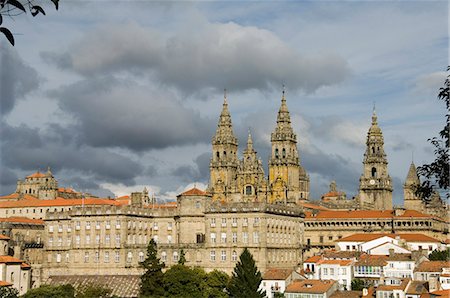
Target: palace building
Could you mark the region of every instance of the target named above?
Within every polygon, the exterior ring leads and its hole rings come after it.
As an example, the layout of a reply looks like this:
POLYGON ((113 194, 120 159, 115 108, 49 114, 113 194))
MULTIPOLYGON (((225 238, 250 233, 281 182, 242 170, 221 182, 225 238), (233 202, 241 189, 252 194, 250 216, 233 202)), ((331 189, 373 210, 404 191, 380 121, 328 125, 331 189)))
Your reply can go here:
POLYGON ((261 271, 273 268, 295 269, 299 267, 306 258, 314 253, 334 246, 336 240, 361 231, 368 233, 421 233, 443 241, 448 236, 448 222, 446 205, 438 198, 425 204, 412 191, 419 181, 415 167, 411 165, 404 187, 406 209, 392 208, 392 180, 389 176, 382 132, 374 112, 368 133, 358 197, 350 200, 332 183, 329 192, 318 201, 311 200, 309 190, 309 175, 301 163, 301 155, 297 146, 297 136, 293 129, 284 92, 271 137, 271 153, 268 163, 268 174, 264 173, 263 165, 254 148, 250 132, 240 159, 237 138, 234 133, 226 95, 223 104, 216 132, 212 139, 209 185, 205 191, 194 188, 180 194, 173 203, 159 204, 150 198, 147 189, 117 198, 99 198, 59 186, 50 169, 45 173, 38 172, 18 181, 16 193, 0 197, 0 218, 26 217, 34 220, 23 225, 35 231, 29 234, 13 224, 6 225, 2 233, 9 237, 14 256, 30 263, 33 269, 33 286, 72 276, 94 277, 98 275, 133 276, 137 277, 143 272, 138 263, 144 260, 148 241, 153 238, 158 244, 158 254, 167 267, 176 264, 183 250, 187 266, 199 266, 209 271, 216 269, 231 273, 243 249, 248 247, 261 271))

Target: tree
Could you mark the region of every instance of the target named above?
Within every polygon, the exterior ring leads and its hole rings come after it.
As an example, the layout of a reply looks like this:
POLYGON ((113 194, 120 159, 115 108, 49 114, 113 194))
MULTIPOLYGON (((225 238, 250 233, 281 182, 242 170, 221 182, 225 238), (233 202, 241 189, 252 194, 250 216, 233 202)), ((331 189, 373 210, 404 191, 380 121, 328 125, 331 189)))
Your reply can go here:
MULTIPOLYGON (((427 140, 434 146, 435 159, 432 163, 423 165, 418 167, 418 174, 425 178, 417 189, 415 193, 424 199, 425 203, 429 201, 432 194, 437 190, 447 191, 446 195, 447 199, 450 197, 448 190, 450 181, 449 173, 450 169, 449 162, 449 148, 450 118, 450 77, 448 74, 443 87, 439 89, 438 99, 444 101, 446 105, 447 111, 445 118, 446 118, 446 123, 443 129, 439 133, 439 137, 434 137, 427 140)), ((448 72, 450 70, 450 66, 446 68, 448 72)))
POLYGON ((206 285, 207 287, 204 294, 204 297, 209 298, 224 298, 228 297, 228 295, 225 291, 228 284, 229 284, 230 278, 227 274, 223 272, 218 270, 213 270, 215 271, 210 272, 207 277, 206 280, 206 285))
POLYGON ((351 282, 351 290, 356 291, 362 291, 365 286, 365 284, 364 280, 360 279, 353 279, 351 282))
POLYGON ((428 257, 429 260, 432 261, 450 261, 450 248, 445 249, 447 250, 434 250, 433 253, 432 251, 428 257))
POLYGON ((265 297, 265 291, 262 290, 258 290, 260 284, 262 280, 262 276, 261 273, 256 266, 255 262, 250 252, 246 247, 240 256, 240 259, 236 265, 229 285, 228 287, 228 291, 231 297, 237 298, 241 297, 245 298, 246 297, 250 298, 265 297))
POLYGON ((173 266, 168 270, 164 274, 163 283, 166 297, 180 297, 203 298, 205 293, 206 285, 205 279, 207 275, 203 269, 199 268, 194 268, 192 269, 188 267, 183 265, 178 264, 173 266))
POLYGON ((74 298, 75 296, 75 289, 72 285, 68 284, 64 285, 54 286, 48 285, 44 285, 34 289, 29 290, 25 295, 21 296, 23 298, 44 298, 42 297, 49 298, 74 298))
POLYGON ((18 298, 18 290, 12 287, 8 287, 5 286, 1 287, 0 288, 0 297, 5 298, 18 298))
MULTIPOLYGON (((34 0, 25 0, 21 1, 17 0, 0 0, 0 26, 3 22, 3 17, 6 16, 12 18, 24 13, 30 12, 33 17, 39 14, 39 13, 45 15, 45 11, 40 5, 36 5, 34 0)), ((5 27, 0 27, 0 32, 7 38, 10 43, 14 46, 15 41, 13 35, 9 29, 5 27)), ((57 11, 58 10, 59 0, 50 0, 54 5, 57 11)))
POLYGON ((159 297, 164 295, 164 290, 162 286, 163 279, 163 275, 162 270, 166 265, 157 257, 157 245, 155 241, 151 239, 148 245, 147 250, 147 258, 139 264, 146 270, 141 277, 141 287, 140 292, 142 296, 149 297, 159 297))
POLYGON ((184 250, 182 249, 181 248, 180 255, 178 262, 179 265, 184 265, 186 261, 185 254, 184 250))

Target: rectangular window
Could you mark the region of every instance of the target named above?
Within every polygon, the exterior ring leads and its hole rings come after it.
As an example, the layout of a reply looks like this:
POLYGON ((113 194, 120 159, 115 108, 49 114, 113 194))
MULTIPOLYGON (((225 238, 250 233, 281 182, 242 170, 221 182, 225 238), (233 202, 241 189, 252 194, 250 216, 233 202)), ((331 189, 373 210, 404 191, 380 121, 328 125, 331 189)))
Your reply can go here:
POLYGON ((75 237, 76 241, 76 247, 79 247, 80 245, 80 235, 76 235, 75 237))
POLYGON ((97 250, 95 253, 94 262, 97 263, 99 262, 99 253, 97 250))
POLYGON ((222 262, 226 261, 226 252, 227 251, 223 250, 221 252, 221 260, 222 262))
POLYGON ((62 241, 63 243, 62 238, 62 237, 58 237, 58 246, 62 246, 62 241))
POLYGON ((115 238, 115 242, 116 246, 120 246, 121 240, 120 234, 116 234, 115 238))
POLYGON ((227 225, 227 219, 226 218, 222 218, 222 222, 221 225, 222 227, 226 227, 227 225))
POLYGON ((167 241, 170 245, 172 242, 172 237, 173 236, 169 235, 167 237, 167 241))
POLYGON ((324 237, 322 236, 319 237, 319 242, 322 243, 323 243, 324 239, 324 237))
POLYGON ((239 219, 235 218, 232 218, 232 227, 237 227, 237 220, 239 219))
POLYGON ((232 241, 233 243, 237 243, 237 232, 233 232, 232 235, 232 241))
POLYGON ((248 243, 248 232, 243 232, 242 236, 243 238, 243 243, 248 243))
POLYGON ((347 274, 346 269, 347 268, 342 268, 342 275, 346 275, 347 274))
POLYGON ((51 225, 48 226, 48 230, 51 234, 53 231, 53 226, 51 225))
POLYGON ((100 234, 97 234, 96 237, 96 243, 97 245, 100 244, 100 234))
POLYGON ((109 253, 107 250, 104 254, 104 263, 109 263, 109 253))
POLYGON ((63 227, 64 226, 60 225, 58 227, 58 232, 61 232, 59 233, 63 232, 63 227))
POLYGON ((56 262, 59 263, 61 262, 61 255, 62 254, 58 253, 56 255, 56 262))
POLYGON ((332 241, 330 240, 333 240, 333 236, 329 236, 328 239, 328 240, 332 241))
POLYGON ((248 226, 248 218, 244 218, 243 221, 243 226, 248 226))
POLYGON ((328 275, 328 269, 327 268, 323 268, 323 275, 328 275))
POLYGON ((334 268, 330 268, 330 275, 332 275, 333 277, 334 273, 334 268))
POLYGON ((91 228, 90 221, 86 221, 86 224, 85 229, 89 230, 91 228))
POLYGON ((169 222, 167 226, 167 230, 172 230, 172 222, 169 222))
POLYGON ((87 241, 85 241, 86 245, 90 245, 90 235, 86 235, 86 236, 85 240, 87 241))
POLYGON ((89 252, 85 252, 84 261, 86 263, 90 262, 89 261, 89 252))
POLYGON ((110 243, 110 234, 106 234, 105 237, 105 242, 108 246, 110 243))
POLYGON ((347 245, 346 248, 347 251, 350 251, 350 245, 347 245))
POLYGON ((215 227, 216 225, 216 219, 214 218, 211 219, 211 224, 210 225, 211 227, 215 227))
POLYGON ((259 232, 254 232, 253 235, 253 243, 258 244, 259 242, 259 232))
POLYGON ((53 244, 53 237, 49 237, 48 242, 49 246, 51 247, 53 244))
POLYGON ((215 262, 215 251, 213 250, 211 251, 210 252, 210 260, 213 262, 215 262))
POLYGON ((254 226, 255 226, 259 225, 260 219, 261 218, 257 217, 255 218, 254 219, 254 226))
POLYGON ((105 229, 110 229, 110 220, 109 220, 105 222, 105 229))
POLYGON ((115 253, 115 262, 118 263, 119 263, 120 259, 120 253, 121 252, 117 251, 115 253))
POLYGON ((212 233, 210 234, 211 238, 211 243, 216 243, 216 233, 212 233))
POLYGON ((156 223, 153 223, 153 230, 158 231, 159 227, 158 229, 158 223, 154 222, 156 223))
POLYGON ((96 221, 96 229, 99 230, 100 228, 100 221, 96 221))
POLYGON ((116 224, 115 225, 116 229, 120 229, 121 227, 121 225, 120 220, 116 220, 116 224))
POLYGON ((75 228, 76 230, 80 230, 80 224, 81 226, 80 221, 76 221, 76 225, 75 228))
POLYGON ((227 234, 225 233, 221 233, 221 243, 226 243, 227 238, 227 234))

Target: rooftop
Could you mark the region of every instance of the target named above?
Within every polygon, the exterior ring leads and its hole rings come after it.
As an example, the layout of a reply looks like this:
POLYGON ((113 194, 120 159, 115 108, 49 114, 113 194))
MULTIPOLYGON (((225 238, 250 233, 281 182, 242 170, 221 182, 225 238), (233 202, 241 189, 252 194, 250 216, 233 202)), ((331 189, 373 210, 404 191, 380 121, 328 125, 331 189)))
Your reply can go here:
POLYGON ((292 274, 293 270, 291 269, 286 269, 272 268, 263 273, 263 279, 266 280, 285 280, 292 274))
POLYGON ((317 280, 310 279, 306 280, 295 280, 286 288, 285 293, 303 293, 322 294, 330 290, 337 281, 331 280, 317 280))
POLYGON ((350 219, 369 218, 378 219, 382 218, 386 219, 399 218, 412 218, 410 217, 419 218, 431 218, 432 216, 424 214, 414 210, 407 210, 401 215, 395 215, 393 210, 348 210, 342 211, 328 210, 324 210, 317 213, 318 214, 306 213, 306 220, 323 219, 350 219))
POLYGON ((365 242, 374 240, 383 237, 389 237, 393 239, 397 237, 404 240, 408 242, 433 242, 440 243, 440 241, 434 238, 427 236, 423 234, 416 233, 406 234, 395 234, 389 233, 391 234, 378 233, 370 234, 362 233, 358 233, 336 240, 336 242, 365 242))
POLYGON ((450 262, 444 261, 424 261, 418 265, 415 269, 414 271, 417 272, 441 272, 443 268, 450 268, 450 262))

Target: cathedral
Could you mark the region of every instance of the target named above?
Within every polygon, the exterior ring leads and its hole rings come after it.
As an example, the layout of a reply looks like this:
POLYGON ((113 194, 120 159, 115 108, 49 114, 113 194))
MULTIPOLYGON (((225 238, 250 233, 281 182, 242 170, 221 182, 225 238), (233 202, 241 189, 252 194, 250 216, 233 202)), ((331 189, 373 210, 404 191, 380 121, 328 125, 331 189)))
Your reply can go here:
POLYGON ((243 157, 240 161, 237 156, 238 148, 238 142, 234 133, 226 96, 225 97, 216 132, 212 140, 212 149, 213 153, 210 164, 210 180, 207 192, 212 194, 212 200, 226 202, 263 202, 273 204, 283 203, 288 204, 296 204, 309 199, 309 176, 301 165, 299 153, 297 147, 297 136, 293 130, 284 92, 282 97, 275 128, 271 135, 271 155, 268 166, 269 172, 268 179, 265 175, 261 160, 254 149, 252 138, 249 131, 246 147, 243 153, 243 157))

